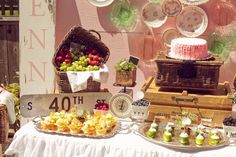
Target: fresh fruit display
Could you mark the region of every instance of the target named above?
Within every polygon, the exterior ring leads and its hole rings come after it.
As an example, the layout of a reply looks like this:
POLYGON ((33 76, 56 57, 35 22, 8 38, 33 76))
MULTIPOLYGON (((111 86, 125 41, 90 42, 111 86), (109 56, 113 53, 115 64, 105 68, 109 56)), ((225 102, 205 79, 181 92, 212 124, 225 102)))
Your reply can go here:
POLYGON ((120 72, 121 71, 133 71, 134 70, 136 66, 131 62, 126 59, 123 59, 119 61, 115 67, 116 71, 120 72))
POLYGON ((108 111, 109 109, 109 105, 107 103, 101 102, 102 103, 98 103, 95 105, 95 109, 98 110, 108 111))
POLYGON ((236 119, 231 116, 230 117, 226 117, 223 121, 223 124, 227 126, 236 126, 236 119))
POLYGON ((62 112, 51 112, 49 116, 45 117, 42 121, 40 121, 40 129, 46 132, 64 133, 69 134, 76 135, 76 134, 80 135, 97 136, 106 136, 106 134, 110 133, 117 124, 117 119, 110 114, 101 114, 97 113, 93 115, 88 114, 88 112, 82 112, 84 113, 80 115, 74 110, 70 112, 60 111, 62 112), (80 119, 82 118, 83 120, 80 119))
POLYGON ((99 54, 96 49, 87 49, 84 45, 80 45, 75 43, 72 43, 70 47, 71 48, 62 48, 58 53, 55 59, 56 59, 56 63, 60 70, 61 71, 96 71, 100 69, 100 66, 103 60, 103 59, 99 54))

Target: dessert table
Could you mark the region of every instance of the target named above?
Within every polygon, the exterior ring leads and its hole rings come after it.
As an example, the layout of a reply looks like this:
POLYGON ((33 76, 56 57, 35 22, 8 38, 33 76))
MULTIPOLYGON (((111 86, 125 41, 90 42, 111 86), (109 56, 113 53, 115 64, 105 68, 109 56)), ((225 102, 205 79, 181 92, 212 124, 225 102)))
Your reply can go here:
MULTIPOLYGON (((33 123, 29 121, 29 123, 25 125, 15 134, 14 139, 10 146, 6 151, 6 155, 15 155, 18 157, 220 157, 224 156, 231 157, 235 157, 236 151, 236 145, 235 143, 223 148, 204 151, 184 151, 186 152, 175 150, 169 149, 149 142, 140 137, 136 133, 132 132, 127 133, 123 132, 117 134, 113 137, 104 139, 96 139, 75 137, 69 136, 50 134, 41 133, 36 130, 33 123)), ((127 122, 122 122, 122 126, 127 125, 127 122)))

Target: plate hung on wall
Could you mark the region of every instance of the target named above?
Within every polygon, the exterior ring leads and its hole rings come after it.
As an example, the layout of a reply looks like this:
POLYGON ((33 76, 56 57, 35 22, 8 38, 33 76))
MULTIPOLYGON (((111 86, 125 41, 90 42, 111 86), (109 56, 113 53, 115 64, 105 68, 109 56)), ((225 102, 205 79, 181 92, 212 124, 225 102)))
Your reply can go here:
POLYGON ((180 13, 182 9, 182 5, 179 0, 164 0, 162 4, 162 9, 163 13, 167 15, 168 16, 176 16, 180 13))
POLYGON ((171 47, 171 42, 172 40, 177 38, 181 36, 181 35, 177 29, 173 28, 170 28, 168 29, 164 32, 162 36, 162 40, 165 46, 169 48, 171 47))
POLYGON ((195 37, 199 36, 204 33, 207 28, 208 24, 208 18, 205 12, 202 8, 195 6, 189 6, 185 8, 184 8, 181 13, 177 16, 176 23, 177 28, 181 34, 187 37, 195 37))
POLYGON ((210 0, 180 0, 181 3, 189 5, 200 5, 208 2, 210 0))
POLYGON ((147 3, 147 5, 146 3, 142 9, 142 14, 141 12, 142 16, 141 14, 143 20, 146 25, 150 27, 157 28, 161 26, 166 22, 167 18, 167 16, 162 12, 162 8, 160 4, 156 3, 147 3))
POLYGON ((89 3, 97 7, 104 7, 109 5, 115 0, 88 0, 89 3))

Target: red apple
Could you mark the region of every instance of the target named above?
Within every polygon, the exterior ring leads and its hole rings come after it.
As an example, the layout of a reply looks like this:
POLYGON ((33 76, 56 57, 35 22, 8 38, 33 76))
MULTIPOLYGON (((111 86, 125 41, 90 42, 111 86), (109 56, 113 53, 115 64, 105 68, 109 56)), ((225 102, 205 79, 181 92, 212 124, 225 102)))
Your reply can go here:
POLYGON ((65 61, 67 64, 71 63, 71 59, 65 59, 65 61))
POLYGON ((66 54, 65 58, 67 59, 71 59, 71 54, 69 53, 67 54, 66 54))
POLYGON ((91 52, 93 53, 91 54, 97 54, 97 52, 94 48, 91 52))

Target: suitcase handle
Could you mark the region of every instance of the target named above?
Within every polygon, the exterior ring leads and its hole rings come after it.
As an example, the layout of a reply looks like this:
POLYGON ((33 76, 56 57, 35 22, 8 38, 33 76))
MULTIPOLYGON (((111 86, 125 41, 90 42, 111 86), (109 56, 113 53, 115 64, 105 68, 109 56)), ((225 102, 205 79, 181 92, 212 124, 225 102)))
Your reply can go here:
POLYGON ((177 102, 177 103, 181 101, 184 102, 197 102, 198 100, 199 99, 195 97, 191 98, 181 98, 174 96, 170 97, 172 98, 172 100, 177 102))
POLYGON ((91 32, 95 34, 96 34, 98 39, 101 40, 101 36, 100 33, 96 32, 98 31, 93 30, 89 30, 90 34, 91 32))

